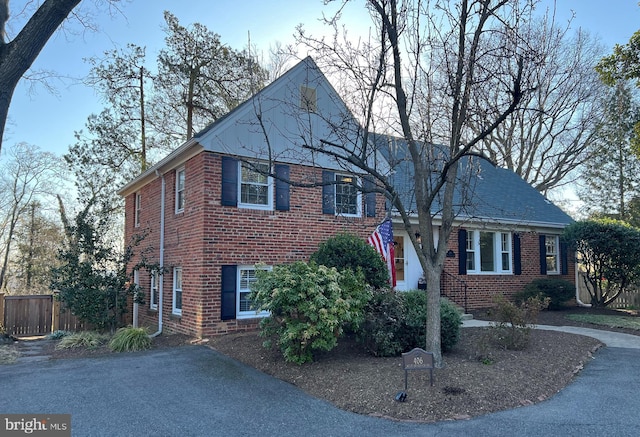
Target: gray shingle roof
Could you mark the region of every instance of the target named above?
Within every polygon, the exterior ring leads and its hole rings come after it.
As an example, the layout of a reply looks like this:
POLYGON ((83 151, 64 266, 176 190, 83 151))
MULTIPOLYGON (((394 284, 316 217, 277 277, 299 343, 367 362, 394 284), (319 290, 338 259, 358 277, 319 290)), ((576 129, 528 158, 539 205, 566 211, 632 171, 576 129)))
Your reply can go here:
MULTIPOLYGON (((513 171, 495 166, 488 160, 478 156, 465 156, 458 163, 458 180, 454 200, 456 216, 462 219, 469 219, 562 227, 574 221, 571 217, 540 193, 513 171)), ((377 136, 376 140, 384 157, 391 162, 395 170, 390 177, 406 208, 411 211, 416 210, 413 183, 414 170, 408 152, 401 139, 390 139, 384 136, 377 136)), ((429 152, 437 168, 442 168, 446 148, 434 146, 429 152)), ((442 206, 439 202, 435 202, 431 209, 433 214, 437 214, 442 206)), ((433 172, 433 182, 440 177, 440 172, 433 172)))

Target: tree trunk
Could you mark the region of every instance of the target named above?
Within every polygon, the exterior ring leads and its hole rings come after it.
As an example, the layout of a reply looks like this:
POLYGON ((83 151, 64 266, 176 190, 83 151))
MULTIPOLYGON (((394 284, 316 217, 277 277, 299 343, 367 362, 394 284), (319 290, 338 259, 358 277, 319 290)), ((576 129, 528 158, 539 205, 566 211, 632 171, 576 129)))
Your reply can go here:
POLYGON ((441 349, 441 329, 440 306, 440 282, 441 272, 439 268, 429 264, 425 272, 425 276, 427 289, 427 310, 426 333, 426 351, 434 353, 435 367, 441 368, 443 364, 441 349))
POLYGON ((23 28, 14 40, 6 44, 0 40, 0 151, 2 147, 2 139, 9 107, 13 93, 20 79, 31 66, 50 37, 75 7, 79 4, 81 0, 45 0, 23 28))

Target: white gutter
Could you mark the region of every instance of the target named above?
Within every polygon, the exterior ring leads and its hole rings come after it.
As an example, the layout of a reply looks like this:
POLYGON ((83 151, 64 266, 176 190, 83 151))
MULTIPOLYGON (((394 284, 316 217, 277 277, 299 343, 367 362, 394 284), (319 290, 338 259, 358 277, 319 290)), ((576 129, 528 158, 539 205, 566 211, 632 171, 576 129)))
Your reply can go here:
POLYGON ((164 257, 165 221, 165 198, 166 186, 164 174, 162 174, 157 170, 155 170, 156 176, 161 178, 161 188, 160 221, 159 264, 159 279, 158 290, 159 294, 158 307, 158 331, 150 335, 150 337, 155 337, 161 334, 163 329, 163 297, 164 291, 163 287, 164 267, 164 257))

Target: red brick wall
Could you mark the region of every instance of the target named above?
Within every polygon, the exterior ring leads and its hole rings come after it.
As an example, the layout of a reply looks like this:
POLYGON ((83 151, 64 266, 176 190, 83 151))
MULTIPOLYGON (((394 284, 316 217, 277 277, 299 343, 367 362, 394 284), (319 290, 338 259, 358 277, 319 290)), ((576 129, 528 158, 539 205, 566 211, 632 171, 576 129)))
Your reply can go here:
MULTIPOLYGON (((221 320, 221 265, 252 265, 259 262, 269 265, 289 263, 298 260, 307 260, 321 242, 340 231, 347 231, 366 238, 384 216, 384 200, 380 197, 375 218, 348 218, 322 214, 322 187, 306 188, 290 186, 290 211, 264 211, 221 206, 221 156, 204 151, 185 163, 185 211, 175 215, 175 170, 165 174, 166 191, 165 208, 165 272, 163 280, 163 330, 202 337, 231 332, 255 329, 259 319, 221 320), (172 315, 173 266, 183 269, 183 304, 181 317, 172 315)), ((468 309, 483 308, 491 305, 493 296, 500 293, 511 296, 535 278, 540 277, 538 233, 521 233, 522 275, 458 275, 458 258, 446 258, 445 269, 467 284, 468 309)), ((159 260, 161 179, 157 178, 141 189, 140 228, 133 228, 135 193, 126 197, 126 239, 139 232, 149 232, 139 249, 150 249, 148 256, 151 262, 159 260)), ((321 180, 321 169, 291 165, 290 178, 295 181, 321 180)), ((148 303, 139 307, 139 324, 157 329, 158 312, 150 310, 148 303)), ((149 276, 141 271, 140 284, 149 299, 149 276)), ((449 246, 457 254, 457 240, 453 232, 449 246)), ((569 262, 569 274, 562 277, 573 282, 574 266, 569 262)))
MULTIPOLYGON (((460 281, 464 282, 467 287, 467 310, 486 308, 493 306, 494 295, 501 294, 511 299, 514 294, 521 290, 534 279, 546 277, 562 278, 575 284, 575 263, 568 261, 568 273, 564 275, 540 275, 540 269, 539 234, 534 232, 519 232, 521 244, 521 275, 512 274, 500 275, 474 274, 458 275, 458 257, 445 259, 445 270, 453 275, 460 281)), ((462 294, 462 288, 457 281, 445 276, 443 280, 445 289, 449 287, 455 290, 453 294, 453 300, 458 304, 464 307, 464 298, 462 294)), ((448 244, 450 249, 458 255, 457 239, 452 236, 457 235, 457 230, 454 230, 448 244)))
MULTIPOLYGON (((384 215, 384 199, 379 199, 377 218, 348 218, 322 214, 322 187, 306 188, 290 186, 290 211, 264 211, 221 206, 221 156, 204 151, 185 164, 185 211, 175 215, 175 171, 166 173, 165 240, 165 256, 163 328, 168 332, 176 332, 203 337, 229 332, 256 329, 258 320, 220 320, 221 266, 262 263, 273 265, 308 259, 322 241, 341 231, 347 231, 367 238, 384 215), (181 317, 172 316, 173 266, 181 266, 183 270, 183 304, 181 317)), ((133 228, 134 193, 126 198, 126 238, 136 232, 146 230, 150 233, 142 243, 142 247, 152 246, 154 250, 151 260, 159 260, 159 237, 161 180, 156 179, 141 190, 140 228, 133 228)), ((320 169, 291 165, 290 180, 321 180, 322 176, 320 169)), ((139 314, 140 324, 157 328, 157 312, 148 310, 148 303, 141 307, 139 314)), ((141 272, 140 285, 146 294, 149 289, 149 276, 141 272)))

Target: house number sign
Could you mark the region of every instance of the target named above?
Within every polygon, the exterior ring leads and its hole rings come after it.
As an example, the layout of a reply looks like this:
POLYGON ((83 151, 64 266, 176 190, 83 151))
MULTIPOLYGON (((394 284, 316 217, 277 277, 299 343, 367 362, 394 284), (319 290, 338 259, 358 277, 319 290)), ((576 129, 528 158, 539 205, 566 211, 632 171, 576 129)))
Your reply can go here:
POLYGON ((414 348, 413 350, 402 354, 402 358, 403 368, 405 372, 405 390, 407 390, 407 385, 408 371, 419 370, 429 370, 430 374, 430 385, 433 386, 434 356, 432 352, 428 352, 420 348, 414 348))

